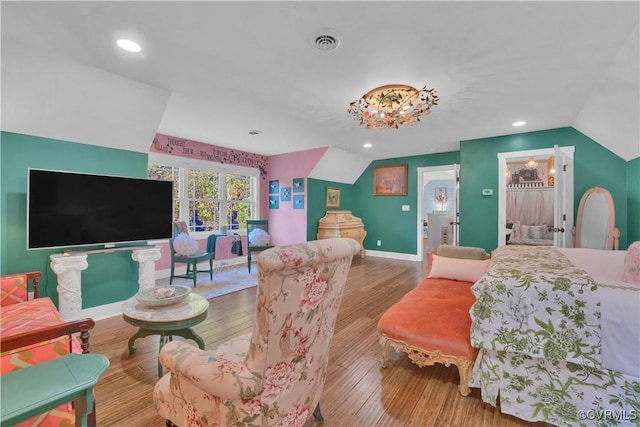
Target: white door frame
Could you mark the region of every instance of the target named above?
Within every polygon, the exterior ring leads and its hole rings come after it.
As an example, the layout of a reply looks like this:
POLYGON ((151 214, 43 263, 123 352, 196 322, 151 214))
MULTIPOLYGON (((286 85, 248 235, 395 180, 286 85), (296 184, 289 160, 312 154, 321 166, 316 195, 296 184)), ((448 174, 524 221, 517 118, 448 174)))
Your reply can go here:
MULTIPOLYGON (((575 146, 555 147, 550 148, 498 153, 498 228, 498 247, 506 245, 506 179, 505 172, 508 159, 525 157, 548 156, 556 156, 556 147, 572 161, 575 146)), ((554 188, 554 216, 559 210, 563 210, 567 211, 565 232, 570 233, 570 227, 573 221, 573 177, 563 185, 571 185, 570 189, 563 189, 563 194, 567 196, 564 200, 564 207, 557 206, 558 202, 558 187, 554 188)), ((557 158, 555 161, 556 170, 562 167, 557 158)), ((573 174, 572 165, 569 173, 573 174)))
MULTIPOLYGON (((423 176, 425 172, 454 171, 454 175, 458 182, 455 183, 456 187, 456 194, 454 210, 454 219, 457 223, 459 216, 459 177, 460 171, 459 164, 452 164, 448 165, 421 167, 417 168, 417 187, 418 191, 417 198, 417 210, 416 215, 417 227, 416 231, 417 239, 417 254, 418 260, 423 260, 424 251, 423 238, 423 220, 422 216, 424 201, 424 193, 423 189, 424 183, 424 178, 423 176)), ((455 243, 459 241, 459 227, 453 227, 458 229, 454 233, 453 238, 455 243)))

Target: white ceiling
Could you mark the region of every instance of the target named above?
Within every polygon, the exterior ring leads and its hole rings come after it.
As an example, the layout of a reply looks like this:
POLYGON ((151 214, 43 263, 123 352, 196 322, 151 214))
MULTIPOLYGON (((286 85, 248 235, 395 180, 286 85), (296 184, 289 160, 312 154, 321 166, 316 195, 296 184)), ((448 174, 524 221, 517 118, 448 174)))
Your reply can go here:
POLYGON ((146 152, 156 132, 266 155, 330 146, 373 159, 458 150, 461 140, 572 126, 627 160, 640 156, 639 2, 536 2, 364 2, 268 2, 151 2, 16 2, 2 1, 2 130, 146 152), (430 116, 414 126, 380 133, 363 128, 347 114, 348 104, 376 86, 399 83, 436 88, 440 101, 430 116), (326 53, 315 48, 314 39, 326 30, 340 39, 339 49, 326 53), (140 42, 143 52, 137 55, 118 50, 114 41, 125 36, 140 42), (517 120, 526 120, 528 125, 515 129, 510 124, 517 120), (259 136, 248 135, 253 128, 263 131, 259 136), (364 149, 362 143, 371 141, 373 148, 364 149))

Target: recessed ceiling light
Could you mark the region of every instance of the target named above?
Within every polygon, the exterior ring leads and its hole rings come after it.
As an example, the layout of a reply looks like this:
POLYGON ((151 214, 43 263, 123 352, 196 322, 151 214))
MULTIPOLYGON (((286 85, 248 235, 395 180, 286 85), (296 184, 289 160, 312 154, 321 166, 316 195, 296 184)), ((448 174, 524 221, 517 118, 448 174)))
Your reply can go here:
POLYGON ((131 40, 125 39, 120 39, 118 40, 117 41, 117 45, 124 50, 128 51, 129 52, 137 53, 141 51, 141 49, 140 45, 135 42, 131 40))
POLYGON ((371 148, 372 146, 372 144, 370 143, 364 143, 363 146, 365 148, 371 148))
POLYGON ((513 123, 512 122, 512 126, 516 127, 525 125, 527 123, 524 121, 517 121, 513 123))

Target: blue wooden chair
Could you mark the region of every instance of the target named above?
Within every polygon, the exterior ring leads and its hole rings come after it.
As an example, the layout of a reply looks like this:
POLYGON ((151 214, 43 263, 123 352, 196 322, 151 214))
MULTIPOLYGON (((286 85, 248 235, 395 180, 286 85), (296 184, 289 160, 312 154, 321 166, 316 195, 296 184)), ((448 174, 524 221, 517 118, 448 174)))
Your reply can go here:
POLYGON ((257 244, 254 242, 252 242, 252 232, 257 229, 264 231, 268 236, 268 220, 247 220, 247 235, 248 269, 249 273, 251 273, 251 269, 252 255, 253 252, 260 252, 273 247, 274 246, 269 244, 265 245, 257 244))
MULTIPOLYGON (((197 278, 197 274, 203 272, 208 272, 210 276, 210 280, 212 281, 214 252, 202 252, 191 255, 181 255, 176 253, 174 247, 173 238, 170 241, 171 263, 171 267, 170 286, 172 283, 174 278, 183 278, 192 279, 193 281, 194 289, 196 286, 197 278), (175 273, 175 266, 179 263, 187 264, 186 273, 181 275, 175 273), (209 267, 210 268, 198 270, 198 263, 208 261, 209 267)), ((180 233, 184 233, 188 234, 188 227, 184 221, 174 222, 174 230, 173 237, 174 237, 180 233)))

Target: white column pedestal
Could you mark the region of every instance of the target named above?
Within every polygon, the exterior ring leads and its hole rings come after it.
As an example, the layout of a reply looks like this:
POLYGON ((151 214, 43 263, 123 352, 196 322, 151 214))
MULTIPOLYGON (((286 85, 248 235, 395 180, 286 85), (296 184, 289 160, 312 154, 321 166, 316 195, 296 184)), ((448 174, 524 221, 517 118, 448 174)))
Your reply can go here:
POLYGON ((155 246, 142 249, 134 249, 131 258, 139 263, 139 290, 151 289, 155 287, 155 262, 161 258, 160 247, 155 246))
POLYGON ((139 290, 147 289, 155 287, 155 262, 161 258, 160 247, 156 246, 145 246, 143 247, 128 247, 98 250, 83 252, 71 252, 50 255, 52 269, 57 276, 58 285, 57 289, 59 298, 58 309, 64 320, 72 320, 82 317, 81 271, 88 267, 87 256, 96 253, 105 253, 123 250, 133 250, 132 259, 139 263, 139 290))
POLYGON ((81 287, 81 271, 88 267, 87 258, 87 254, 56 254, 50 255, 51 262, 50 266, 56 275, 58 284, 57 289, 59 298, 58 305, 58 309, 64 320, 73 320, 81 317, 82 302, 81 287))

